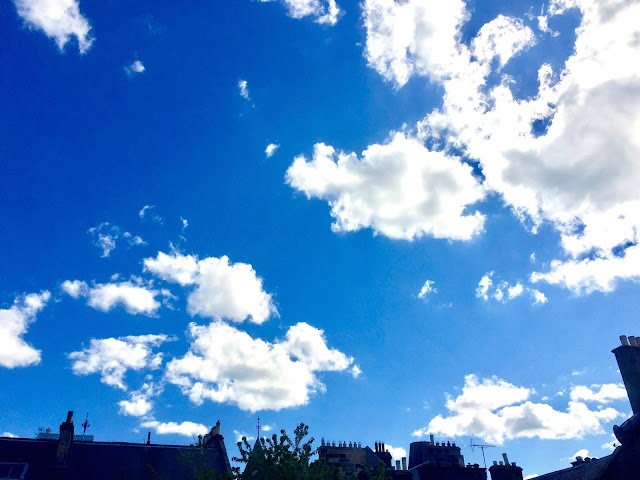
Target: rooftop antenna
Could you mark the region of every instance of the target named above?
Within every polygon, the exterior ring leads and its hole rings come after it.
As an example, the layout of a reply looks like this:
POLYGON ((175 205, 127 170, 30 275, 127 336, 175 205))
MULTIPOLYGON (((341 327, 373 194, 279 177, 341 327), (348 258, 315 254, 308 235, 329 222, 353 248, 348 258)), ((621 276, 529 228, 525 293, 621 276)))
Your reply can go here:
POLYGON ((486 469, 486 460, 484 450, 487 448, 495 447, 495 445, 487 444, 477 444, 473 443, 473 438, 471 438, 470 441, 470 446, 472 450, 472 452, 475 451, 475 448, 480 448, 482 452, 484 464, 484 468, 486 469))
POLYGON ((82 440, 84 441, 87 428, 91 425, 88 422, 88 412, 87 412, 85 421, 80 425, 83 427, 83 431, 82 440))
POLYGON ((257 420, 257 435, 258 441, 260 438, 260 417, 258 417, 257 420))

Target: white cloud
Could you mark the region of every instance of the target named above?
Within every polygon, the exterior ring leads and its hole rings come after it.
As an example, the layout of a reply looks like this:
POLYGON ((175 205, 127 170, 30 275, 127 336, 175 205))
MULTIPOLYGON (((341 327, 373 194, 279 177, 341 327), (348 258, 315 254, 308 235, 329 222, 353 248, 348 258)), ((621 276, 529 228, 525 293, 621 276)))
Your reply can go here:
POLYGON ((243 263, 230 263, 228 257, 209 257, 199 260, 196 256, 183 255, 175 251, 170 254, 159 252, 156 257, 144 259, 144 268, 164 280, 186 286, 196 286, 189 295, 187 301, 188 314, 214 318, 225 318, 235 322, 241 322, 248 318, 254 323, 261 324, 273 315, 277 315, 277 311, 270 295, 263 290, 263 282, 251 265, 243 263))
POLYGON ((287 12, 290 17, 297 19, 301 19, 305 17, 313 17, 318 24, 332 25, 336 25, 340 12, 340 10, 335 0, 282 0, 287 9, 287 12))
POLYGON ((72 371, 78 375, 87 375, 100 372, 102 382, 108 385, 127 390, 124 379, 127 370, 131 369, 137 371, 145 369, 155 370, 162 365, 163 353, 153 353, 152 349, 172 339, 165 334, 155 335, 127 336, 118 338, 92 339, 88 348, 68 354, 68 358, 72 361, 72 371))
POLYGON ((589 450, 587 449, 580 449, 572 455, 561 459, 563 461, 574 461, 579 457, 583 458, 589 457, 589 450))
POLYGON ((403 457, 407 457, 407 453, 405 449, 401 447, 394 447, 390 445, 386 444, 385 445, 385 450, 390 453, 393 459, 397 460, 401 460, 403 457))
POLYGON ((532 305, 542 305, 546 303, 547 299, 543 293, 535 289, 529 287, 525 287, 519 280, 515 285, 510 285, 507 281, 495 282, 493 280, 494 271, 485 274, 481 279, 475 291, 476 297, 488 302, 490 298, 500 302, 505 302, 521 296, 525 293, 529 294, 532 301, 532 305))
POLYGON ((18 436, 10 432, 4 432, 0 435, 1 437, 12 438, 18 438, 18 436))
POLYGON ((239 92, 242 97, 248 100, 250 99, 248 87, 248 84, 246 80, 240 80, 238 83, 239 92))
POLYGON ((640 17, 640 3, 623 1, 611 6, 597 0, 551 1, 541 27, 549 16, 560 15, 570 6, 578 7, 582 15, 574 50, 561 71, 554 72, 548 64, 538 64, 538 93, 525 99, 515 99, 512 90, 515 79, 504 76, 498 85, 488 85, 489 74, 534 42, 532 31, 517 19, 500 16, 483 26, 469 45, 461 43, 460 27, 470 18, 462 0, 440 3, 419 1, 367 0, 363 6, 367 40, 366 55, 370 65, 385 78, 402 87, 413 74, 426 76, 444 88, 443 106, 433 111, 417 125, 419 137, 442 150, 454 147, 479 162, 487 191, 498 193, 533 232, 541 222, 549 222, 559 231, 566 256, 552 263, 549 272, 535 272, 530 279, 564 286, 578 294, 613 290, 618 279, 640 280, 640 249, 636 233, 640 224, 640 165, 636 160, 640 154, 640 93, 640 64, 635 60, 640 52, 640 26, 634 19, 640 17), (547 122, 548 128, 532 128, 537 122, 547 122))
POLYGON ((266 147, 265 152, 267 158, 268 158, 272 157, 279 147, 281 145, 277 144, 271 143, 266 147))
POLYGON ((131 392, 129 400, 123 400, 118 403, 120 407, 120 413, 125 415, 134 416, 148 416, 154 406, 150 399, 162 393, 162 387, 157 386, 150 382, 142 384, 144 385, 137 391, 131 392))
POLYGON ((362 373, 362 371, 359 365, 353 365, 353 367, 351 369, 351 373, 354 378, 358 378, 362 373))
POLYGON ((34 293, 21 296, 16 298, 13 305, 7 309, 0 309, 0 366, 8 368, 23 367, 39 364, 41 360, 41 352, 30 345, 22 338, 28 329, 28 325, 36 320, 36 315, 47 303, 50 299, 50 292, 44 291, 38 294, 34 293))
POLYGON ((94 40, 90 35, 91 26, 86 18, 80 13, 78 0, 14 0, 19 15, 29 28, 42 31, 50 38, 54 39, 59 49, 62 50, 72 36, 76 36, 80 53, 86 53, 94 40))
POLYGON ((150 218, 154 222, 159 224, 163 224, 164 220, 155 210, 155 205, 146 205, 137 213, 141 219, 150 218))
POLYGON ((434 286, 435 282, 431 280, 426 280, 419 293, 418 294, 418 298, 425 299, 432 293, 437 293, 437 289, 434 286))
POLYGON ((274 428, 274 426, 272 425, 266 424, 262 426, 261 425, 261 430, 263 430, 265 432, 269 432, 273 430, 274 428))
POLYGON ((570 397, 572 401, 583 401, 587 402, 591 401, 605 404, 617 400, 627 399, 627 393, 623 384, 604 384, 602 385, 592 385, 591 388, 584 386, 574 386, 571 388, 570 397))
POLYGON ((220 321, 215 321, 207 326, 201 326, 191 323, 188 328, 191 339, 190 350, 182 357, 170 361, 167 365, 165 378, 168 382, 178 385, 194 403, 200 404, 206 399, 216 402, 234 404, 244 410, 253 411, 270 409, 275 410, 307 404, 310 396, 315 392, 324 391, 325 387, 315 373, 323 371, 346 371, 353 363, 353 359, 335 349, 328 348, 322 331, 302 322, 289 328, 284 340, 269 342, 256 338, 220 321))
POLYGON ((186 218, 180 217, 180 219, 182 223, 182 230, 185 230, 189 225, 189 224, 186 218))
POLYGON ((147 420, 149 421, 142 422, 140 426, 144 428, 153 428, 156 434, 164 435, 165 434, 177 434, 189 437, 208 434, 209 430, 205 425, 188 421, 184 421, 180 423, 172 422, 160 422, 156 420, 147 420))
POLYGON ((145 68, 143 64, 140 60, 135 60, 130 64, 124 67, 125 73, 130 76, 143 73, 145 70, 145 68))
POLYGON ((427 427, 414 431, 414 436, 423 436, 429 433, 453 437, 464 436, 477 436, 489 442, 501 444, 506 440, 518 438, 565 439, 582 438, 587 435, 604 433, 602 425, 623 415, 611 407, 591 411, 584 402, 570 400, 566 411, 555 410, 552 406, 544 403, 533 403, 527 399, 535 390, 517 386, 495 377, 479 381, 475 375, 466 375, 462 393, 455 398, 449 396, 446 405, 449 416, 438 415, 432 419, 427 427))
POLYGON ((160 292, 146 285, 138 278, 136 282, 132 281, 102 284, 96 283, 90 287, 86 282, 77 280, 63 282, 61 286, 63 290, 73 298, 86 297, 88 305, 97 310, 107 312, 117 306, 123 306, 128 313, 133 314, 141 314, 152 315, 159 309, 160 303, 155 298, 160 292))
MULTIPOLYGON (((251 442, 256 439, 256 437, 239 430, 233 430, 233 433, 236 439, 236 442, 240 442, 243 440, 243 436, 249 442, 251 442)), ((264 429, 264 427, 261 428, 264 429)))
POLYGON ((118 239, 122 237, 127 240, 129 246, 136 246, 145 244, 144 240, 138 236, 126 231, 122 233, 122 229, 116 225, 112 225, 108 222, 103 222, 96 227, 92 227, 87 231, 92 237, 94 245, 98 247, 102 250, 102 257, 105 258, 109 257, 111 252, 116 248, 118 239))
POLYGON ((600 448, 606 451, 611 452, 614 450, 616 445, 619 445, 617 439, 614 434, 611 434, 611 438, 610 441, 603 443, 600 448))
POLYGON ((484 216, 477 211, 471 212, 471 206, 484 197, 483 187, 474 176, 470 166, 440 152, 431 152, 417 141, 397 132, 390 141, 383 145, 372 145, 359 157, 354 153, 335 152, 334 148, 321 143, 315 145, 313 158, 310 162, 303 156, 296 157, 286 173, 286 181, 292 187, 305 193, 308 198, 318 198, 326 200, 331 207, 331 214, 334 219, 332 230, 347 232, 369 227, 389 237, 409 240, 426 235, 441 238, 467 240, 483 229, 484 216))

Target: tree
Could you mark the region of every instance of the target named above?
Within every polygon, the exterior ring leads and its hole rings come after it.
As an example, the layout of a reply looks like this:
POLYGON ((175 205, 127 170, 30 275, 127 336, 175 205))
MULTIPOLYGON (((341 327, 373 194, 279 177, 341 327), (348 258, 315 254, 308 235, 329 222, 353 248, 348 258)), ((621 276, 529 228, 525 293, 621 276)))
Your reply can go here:
POLYGON ((318 451, 312 447, 314 437, 305 440, 308 434, 309 427, 302 423, 295 428, 293 440, 289 436, 285 430, 281 430, 279 438, 275 433, 269 438, 259 438, 252 448, 245 436, 237 444, 241 456, 232 458, 234 461, 246 464, 244 469, 241 473, 239 467, 234 467, 234 473, 239 480, 332 480, 341 478, 336 471, 320 460, 310 463, 311 458, 318 451))

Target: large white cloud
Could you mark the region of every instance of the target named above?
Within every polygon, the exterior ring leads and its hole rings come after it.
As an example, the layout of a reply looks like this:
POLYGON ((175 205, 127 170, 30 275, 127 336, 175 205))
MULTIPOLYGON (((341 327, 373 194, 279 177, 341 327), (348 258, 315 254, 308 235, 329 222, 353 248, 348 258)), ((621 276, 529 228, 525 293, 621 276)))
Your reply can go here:
POLYGON ((117 306, 123 306, 128 313, 153 315, 159 308, 160 304, 155 297, 161 292, 146 285, 137 278, 137 282, 131 281, 101 284, 97 283, 92 286, 83 281, 76 280, 63 282, 61 286, 64 291, 73 298, 86 297, 88 305, 100 311, 107 312, 117 306))
POLYGON ((640 24, 634 20, 640 16, 640 4, 636 2, 609 2, 602 0, 554 0, 543 17, 563 14, 567 8, 577 7, 582 15, 574 50, 560 73, 545 64, 537 64, 539 85, 538 93, 526 99, 515 99, 512 90, 514 79, 504 75, 499 85, 488 86, 487 79, 493 68, 501 68, 512 56, 536 42, 531 30, 518 19, 500 16, 483 26, 468 45, 461 42, 460 28, 469 17, 463 1, 443 2, 368 0, 363 4, 367 39, 366 55, 369 62, 383 77, 401 86, 415 73, 441 84, 444 89, 443 105, 432 112, 418 125, 418 137, 440 148, 456 147, 480 162, 487 190, 497 192, 533 230, 543 221, 551 222, 560 233, 566 256, 553 262, 548 272, 535 272, 531 281, 543 281, 567 287, 577 293, 613 290, 616 279, 638 279, 640 275, 637 232, 640 221, 640 163, 636 162, 640 152, 640 65, 636 60, 640 54, 640 24))
POLYGON ((320 198, 328 201, 335 221, 332 226, 334 231, 353 231, 369 227, 380 233, 392 238, 411 239, 425 235, 431 235, 437 238, 468 239, 482 230, 484 218, 478 211, 472 211, 471 206, 483 198, 484 190, 474 175, 471 167, 450 156, 440 152, 431 152, 419 142, 400 133, 396 133, 390 141, 383 145, 370 145, 360 158, 354 153, 336 152, 333 147, 321 143, 315 145, 313 157, 309 162, 304 156, 297 157, 287 171, 286 180, 294 188, 303 192, 310 198, 320 198))
POLYGON ((502 444, 505 440, 517 438, 566 439, 581 438, 586 435, 604 433, 603 424, 622 416, 620 412, 610 407, 592 410, 583 402, 577 400, 585 397, 579 394, 569 402, 566 411, 557 410, 549 404, 532 402, 528 399, 535 390, 517 386, 495 377, 481 381, 474 375, 467 375, 461 394, 455 398, 449 397, 445 405, 449 412, 448 416, 438 415, 431 420, 427 427, 415 431, 414 436, 422 436, 432 433, 453 437, 466 436, 477 436, 487 441, 502 444))
POLYGON ((9 368, 24 367, 41 363, 41 352, 30 345, 22 338, 28 329, 28 325, 36 319, 36 314, 43 309, 50 298, 50 292, 43 291, 38 294, 33 293, 16 298, 13 305, 7 309, 0 309, 0 366, 9 368))
POLYGON ((353 365, 353 359, 339 351, 328 347, 322 331, 303 323, 292 326, 288 331, 284 340, 268 342, 250 335, 220 321, 214 321, 206 327, 190 323, 191 348, 183 357, 174 359, 167 364, 165 377, 168 382, 178 385, 193 402, 199 404, 208 399, 215 402, 235 404, 241 409, 251 411, 270 409, 276 410, 306 404, 313 393, 324 390, 324 384, 315 376, 318 371, 344 371, 353 365))
POLYGON ((14 0, 18 13, 29 27, 35 29, 43 31, 48 37, 53 38, 61 51, 72 36, 76 36, 80 53, 85 53, 91 46, 93 39, 90 34, 91 27, 87 19, 80 13, 78 0, 14 0))
POLYGON ((187 298, 187 306, 189 314, 213 318, 224 318, 236 322, 241 322, 248 318, 252 323, 261 324, 273 315, 278 315, 271 296, 263 290, 262 281, 250 264, 241 263, 230 263, 228 257, 224 256, 220 258, 210 257, 199 260, 195 255, 183 255, 175 251, 170 254, 159 252, 156 257, 144 259, 144 268, 164 280, 186 286, 195 286, 187 298))
POLYGON ((152 352, 154 348, 171 339, 166 334, 150 335, 130 336, 116 338, 92 339, 88 348, 68 354, 68 358, 72 360, 72 371, 78 375, 86 375, 97 373, 101 374, 101 382, 127 391, 124 379, 127 370, 140 371, 144 369, 154 370, 161 366, 164 354, 152 352))

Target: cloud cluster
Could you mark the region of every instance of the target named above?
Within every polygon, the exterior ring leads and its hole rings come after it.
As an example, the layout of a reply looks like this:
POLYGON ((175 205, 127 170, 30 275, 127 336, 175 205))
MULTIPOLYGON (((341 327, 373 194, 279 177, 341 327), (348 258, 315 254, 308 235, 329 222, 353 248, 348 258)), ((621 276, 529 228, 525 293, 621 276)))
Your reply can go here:
POLYGON ((24 20, 26 25, 30 28, 44 32, 48 37, 54 40, 61 51, 71 38, 76 36, 80 53, 85 53, 91 46, 93 39, 90 34, 91 27, 87 19, 80 13, 78 0, 14 0, 19 16, 24 20))
POLYGON ((297 157, 286 173, 286 182, 294 188, 305 193, 308 198, 318 198, 326 200, 331 207, 331 214, 334 219, 332 230, 347 232, 369 227, 380 233, 392 238, 411 240, 425 235, 441 238, 465 240, 482 230, 485 217, 477 211, 471 211, 471 206, 484 197, 484 189, 475 176, 471 167, 441 152, 430 151, 419 142, 401 133, 396 133, 387 144, 370 146, 359 158, 355 153, 336 152, 333 147, 320 143, 315 145, 313 157, 310 161, 303 156, 297 157))
POLYGON ((112 251, 116 248, 118 240, 122 238, 131 246, 143 245, 146 243, 140 236, 134 235, 127 231, 122 232, 121 228, 108 222, 104 222, 95 227, 90 228, 88 232, 92 237, 94 245, 101 249, 103 258, 109 257, 112 251))
POLYGON ((493 280, 494 272, 492 271, 485 274, 481 279, 476 289, 476 297, 486 301, 492 299, 499 302, 504 302, 512 300, 521 296, 524 294, 528 294, 533 305, 544 305, 548 300, 542 292, 534 288, 526 287, 518 281, 514 286, 505 281, 495 283, 493 280))
POLYGON ((261 324, 273 315, 278 315, 271 296, 263 290, 262 281, 250 264, 241 263, 230 263, 228 257, 208 257, 200 260, 196 256, 183 254, 173 251, 170 255, 159 251, 155 258, 144 259, 144 268, 163 280, 194 288, 190 293, 187 300, 187 309, 189 314, 217 319, 223 318, 236 322, 241 322, 247 319, 256 324, 261 324))
POLYGON ((550 404, 532 402, 528 398, 534 393, 533 389, 517 386, 495 377, 480 381, 477 376, 472 374, 465 377, 465 383, 461 394, 454 398, 449 396, 445 406, 449 412, 449 416, 438 415, 431 420, 427 427, 415 431, 412 435, 420 437, 429 434, 440 434, 451 437, 467 436, 477 436, 489 442, 501 444, 506 440, 517 438, 566 439, 581 438, 586 435, 604 433, 602 425, 623 415, 611 407, 592 410, 582 400, 590 401, 578 387, 574 387, 566 411, 555 410, 550 404))
MULTIPOLYGON (((86 375, 97 373, 101 374, 101 381, 106 384, 123 390, 127 390, 124 380, 127 370, 139 371, 145 369, 155 369, 160 368, 163 358, 163 353, 154 353, 153 349, 172 339, 165 334, 155 335, 128 336, 117 338, 92 339, 88 348, 68 354, 68 358, 72 361, 72 371, 78 375, 86 375)), ((139 405, 127 404, 129 407, 120 407, 134 411, 144 409, 144 402, 139 402, 139 405)))
POLYGON ((8 368, 24 367, 40 363, 41 357, 41 352, 30 345, 22 338, 28 329, 28 325, 36 320, 36 314, 45 307, 51 296, 49 291, 43 291, 39 294, 33 293, 16 298, 13 305, 7 309, 0 309, 0 366, 8 368))
POLYGON ((268 409, 276 410, 306 404, 311 394, 324 390, 324 386, 315 373, 325 371, 344 371, 353 366, 353 359, 339 351, 328 347, 322 331, 304 323, 299 323, 289 328, 284 340, 269 342, 256 338, 220 321, 215 321, 207 326, 200 326, 193 323, 188 327, 191 340, 190 350, 182 357, 172 360, 167 364, 165 378, 168 382, 179 386, 194 403, 200 404, 205 400, 236 405, 243 410, 254 411, 268 409))
POLYGON ((157 291, 138 279, 126 281, 102 284, 96 283, 90 286, 85 282, 80 280, 64 281, 61 286, 64 292, 76 299, 82 297, 87 298, 88 305, 97 310, 107 312, 117 306, 123 306, 128 313, 152 315, 156 313, 161 304, 155 299, 159 294, 166 295, 172 295, 167 291, 157 291))

